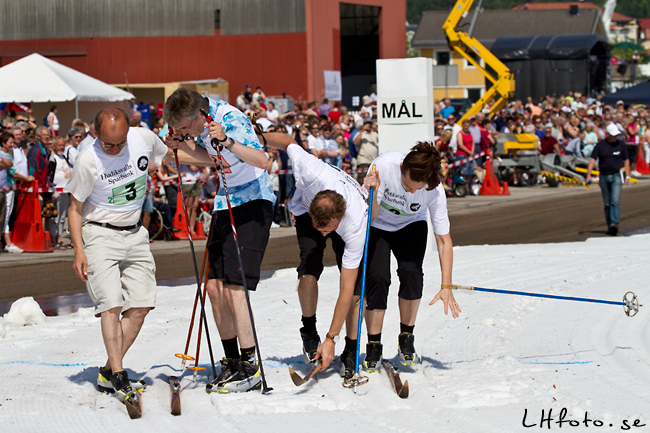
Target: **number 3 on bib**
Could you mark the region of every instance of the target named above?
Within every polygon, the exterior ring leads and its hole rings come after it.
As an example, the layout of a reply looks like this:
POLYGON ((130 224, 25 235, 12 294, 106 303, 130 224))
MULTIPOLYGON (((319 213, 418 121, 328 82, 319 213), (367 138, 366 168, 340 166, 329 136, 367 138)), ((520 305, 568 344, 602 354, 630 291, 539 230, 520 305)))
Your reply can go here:
POLYGON ((132 182, 115 187, 112 191, 113 193, 112 197, 109 197, 109 203, 116 205, 125 205, 137 200, 139 200, 143 198, 145 194, 146 180, 146 175, 143 175, 132 182))

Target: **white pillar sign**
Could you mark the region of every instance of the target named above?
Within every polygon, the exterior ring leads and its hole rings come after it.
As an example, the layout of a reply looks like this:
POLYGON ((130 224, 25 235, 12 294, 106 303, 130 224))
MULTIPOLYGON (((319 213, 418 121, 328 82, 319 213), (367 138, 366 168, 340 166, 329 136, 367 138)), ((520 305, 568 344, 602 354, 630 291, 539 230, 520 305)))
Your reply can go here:
POLYGON ((377 113, 379 128, 379 151, 397 150, 406 153, 419 141, 433 141, 434 135, 434 123, 432 59, 428 58, 412 58, 408 59, 383 59, 377 60, 377 113))

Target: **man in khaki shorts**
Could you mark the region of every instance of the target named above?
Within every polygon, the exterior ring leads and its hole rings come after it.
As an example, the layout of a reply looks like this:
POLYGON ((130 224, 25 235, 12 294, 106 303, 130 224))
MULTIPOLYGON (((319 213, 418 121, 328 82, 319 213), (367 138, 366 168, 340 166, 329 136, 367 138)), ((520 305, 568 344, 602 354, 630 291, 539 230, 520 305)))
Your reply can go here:
POLYGON ((98 388, 103 391, 114 392, 121 401, 137 394, 145 386, 143 381, 130 381, 122 363, 126 353, 135 340, 149 311, 155 307, 156 293, 155 266, 149 246, 148 231, 140 225, 140 216, 146 190, 146 183, 149 160, 159 167, 169 150, 154 133, 143 128, 129 128, 129 119, 124 111, 112 108, 101 111, 94 120, 98 138, 78 155, 71 180, 64 189, 71 194, 69 213, 69 226, 75 254, 73 267, 76 273, 87 285, 87 290, 95 305, 95 313, 101 320, 102 334, 108 357, 105 367, 101 367, 98 377, 98 388))

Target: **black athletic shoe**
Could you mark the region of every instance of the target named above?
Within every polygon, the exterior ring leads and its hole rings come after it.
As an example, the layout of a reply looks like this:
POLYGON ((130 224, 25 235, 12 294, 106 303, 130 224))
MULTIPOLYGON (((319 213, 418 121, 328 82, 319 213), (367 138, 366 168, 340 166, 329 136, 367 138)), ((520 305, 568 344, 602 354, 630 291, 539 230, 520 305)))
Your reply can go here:
POLYGON ((399 358, 402 365, 415 365, 418 361, 418 356, 415 350, 414 345, 414 334, 406 332, 402 332, 398 337, 399 349, 399 358))
POLYGON ((128 373, 124 370, 112 373, 111 382, 117 398, 123 403, 125 399, 130 398, 136 393, 139 397, 139 392, 132 388, 130 381, 128 377, 128 373))
POLYGON ((369 372, 377 372, 382 360, 383 345, 378 342, 369 342, 366 346, 366 354, 363 365, 365 370, 369 372))
POLYGON ((618 231, 618 227, 616 224, 612 224, 611 227, 610 225, 606 234, 610 236, 617 236, 618 231))
MULTIPOLYGON (((98 390, 107 393, 114 393, 115 391, 111 382, 112 372, 111 370, 104 367, 100 367, 98 375, 97 385, 98 390)), ((130 379, 130 383, 133 389, 140 391, 146 390, 146 383, 142 380, 136 380, 130 379)))
POLYGON ((239 367, 240 360, 237 359, 224 358, 220 360, 221 368, 221 372, 213 381, 206 385, 206 392, 218 392, 218 386, 232 379, 238 371, 239 367))
POLYGON ((300 328, 300 332, 303 343, 303 354, 306 364, 312 363, 316 355, 318 347, 320 346, 321 342, 320 338, 318 334, 315 330, 311 332, 306 332, 304 327, 300 328))
POLYGON ((344 350, 340 357, 341 365, 340 369, 340 373, 341 377, 345 380, 351 379, 354 375, 356 367, 356 356, 355 352, 351 351, 344 350))
POLYGON ((213 392, 223 393, 238 392, 244 392, 261 388, 261 378, 258 366, 245 361, 233 359, 221 359, 222 369, 221 374, 212 382, 206 386, 206 392, 210 393, 213 392))

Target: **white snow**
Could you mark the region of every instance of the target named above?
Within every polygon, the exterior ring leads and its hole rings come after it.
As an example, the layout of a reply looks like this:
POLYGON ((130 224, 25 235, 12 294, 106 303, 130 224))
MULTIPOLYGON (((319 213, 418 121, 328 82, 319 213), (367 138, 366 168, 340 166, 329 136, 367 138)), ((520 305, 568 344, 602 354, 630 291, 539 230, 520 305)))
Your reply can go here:
POLYGON ((38 303, 34 299, 33 297, 26 297, 18 300, 13 303, 10 308, 10 311, 3 316, 5 321, 6 322, 21 326, 41 325, 45 322, 46 318, 38 303))
MULTIPOLYGON (((174 354, 183 351, 196 287, 159 287, 158 307, 148 316, 140 336, 124 361, 132 376, 145 379, 149 386, 143 395, 144 413, 142 420, 129 420, 123 405, 113 397, 95 391, 97 367, 106 361, 99 324, 90 308, 65 316, 49 317, 39 326, 23 327, 6 320, 6 337, 0 340, 0 431, 5 432, 104 432, 131 431, 148 433, 213 431, 226 432, 513 432, 549 430, 541 417, 551 415, 550 430, 588 431, 650 431, 650 323, 647 305, 633 318, 627 317, 619 306, 464 291, 454 293, 462 309, 461 319, 443 315, 442 305, 428 306, 440 283, 438 256, 430 251, 425 264, 425 293, 415 328, 416 347, 424 360, 416 371, 401 374, 410 383, 410 398, 401 401, 392 391, 385 374, 371 374, 369 383, 358 388, 358 394, 341 386, 341 380, 333 369, 320 373, 314 381, 296 388, 289 378, 288 365, 304 375, 308 369, 301 357, 300 314, 294 269, 281 270, 260 284, 252 299, 267 379, 274 391, 266 396, 258 392, 226 395, 208 395, 204 391, 210 366, 204 339, 201 352, 201 365, 208 367, 193 384, 189 370, 183 377, 183 416, 170 416, 167 375, 179 373, 180 361, 174 354), (581 422, 578 427, 556 423, 564 408, 566 421, 581 422)), ((636 293, 642 304, 649 303, 648 274, 650 234, 627 237, 598 238, 578 243, 456 247, 454 251, 454 283, 465 285, 619 301, 629 289, 636 293)), ((327 331, 338 289, 338 270, 328 266, 321 279, 318 326, 322 336, 327 331)), ((398 279, 394 273, 383 335, 384 357, 395 360, 399 325, 396 296, 398 279)), ((210 313, 211 335, 215 357, 220 358, 223 352, 210 313)), ((193 338, 190 355, 196 351, 193 338)), ((338 343, 337 354, 344 348, 338 343)))

